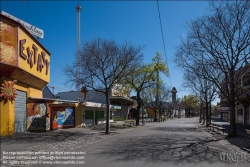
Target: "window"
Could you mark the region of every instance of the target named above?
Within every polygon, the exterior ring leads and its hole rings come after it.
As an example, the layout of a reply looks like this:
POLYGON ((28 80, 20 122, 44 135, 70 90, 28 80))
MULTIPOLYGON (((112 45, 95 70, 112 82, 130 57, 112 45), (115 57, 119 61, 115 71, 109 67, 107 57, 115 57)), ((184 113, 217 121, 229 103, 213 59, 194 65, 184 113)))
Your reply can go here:
POLYGON ((93 111, 91 110, 86 110, 85 113, 85 119, 93 119, 93 111))

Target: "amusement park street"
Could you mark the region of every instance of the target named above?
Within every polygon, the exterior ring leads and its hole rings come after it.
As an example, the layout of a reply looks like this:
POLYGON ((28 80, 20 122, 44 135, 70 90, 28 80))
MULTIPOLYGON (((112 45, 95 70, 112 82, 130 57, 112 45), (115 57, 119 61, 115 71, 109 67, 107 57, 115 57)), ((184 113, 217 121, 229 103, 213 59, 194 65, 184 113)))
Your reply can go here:
MULTIPOLYGON (((128 128, 121 130, 116 130, 111 128, 111 135, 105 135, 103 130, 99 130, 88 128, 75 128, 64 130, 60 130, 46 133, 40 138, 33 138, 30 140, 23 136, 18 139, 13 137, 9 137, 10 141, 6 138, 2 138, 1 145, 1 151, 18 151, 22 150, 29 151, 68 151, 87 152, 84 155, 84 164, 78 165, 69 164, 69 165, 56 164, 50 165, 26 165, 29 166, 43 167, 48 166, 76 166, 99 167, 166 167, 164 166, 191 167, 195 166, 204 167, 214 166, 216 167, 235 166, 246 167, 250 165, 249 156, 249 150, 245 149, 244 155, 246 155, 244 161, 235 161, 229 158, 230 161, 221 160, 221 155, 242 152, 236 146, 231 144, 225 140, 217 140, 199 124, 198 116, 193 118, 169 119, 164 122, 150 122, 143 126, 128 128)), ((249 138, 244 138, 244 140, 246 148, 250 148, 249 138)), ((241 143, 235 138, 235 143, 241 143)), ((4 164, 0 164, 4 167, 9 165, 4 164)), ((223 133, 216 136, 221 135, 223 138, 223 133)))

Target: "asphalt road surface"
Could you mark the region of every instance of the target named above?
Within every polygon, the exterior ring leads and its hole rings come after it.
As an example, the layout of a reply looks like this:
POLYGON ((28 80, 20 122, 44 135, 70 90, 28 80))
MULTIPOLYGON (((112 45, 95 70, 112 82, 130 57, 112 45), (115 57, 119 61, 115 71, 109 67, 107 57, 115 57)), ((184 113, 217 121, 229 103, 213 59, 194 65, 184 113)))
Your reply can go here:
POLYGON ((88 146, 79 150, 86 152, 85 159, 85 164, 80 166, 97 167, 164 167, 168 166, 173 167, 179 166, 184 167, 191 167, 196 166, 203 167, 214 166, 212 167, 235 166, 243 166, 250 167, 250 162, 225 161, 225 162, 220 159, 220 155, 223 151, 229 153, 233 151, 222 145, 208 136, 198 128, 198 117, 194 118, 187 118, 170 120, 158 123, 149 123, 144 126, 124 133, 88 146))
POLYGON ((233 159, 232 155, 236 155, 236 151, 228 148, 217 141, 210 137, 198 127, 198 117, 195 118, 186 118, 170 120, 163 122, 156 122, 148 123, 144 126, 138 127, 99 141, 92 144, 73 150, 79 152, 83 152, 87 153, 81 156, 85 158, 78 160, 85 164, 73 165, 72 164, 64 165, 60 164, 56 165, 32 165, 37 167, 54 166, 58 167, 65 166, 72 166, 76 167, 80 166, 93 167, 169 167, 195 167, 193 166, 202 167, 222 167, 235 166, 250 167, 250 161, 243 158, 233 159), (223 156, 220 155, 224 155, 224 160, 220 160, 223 156), (227 156, 231 154, 231 158, 227 156))

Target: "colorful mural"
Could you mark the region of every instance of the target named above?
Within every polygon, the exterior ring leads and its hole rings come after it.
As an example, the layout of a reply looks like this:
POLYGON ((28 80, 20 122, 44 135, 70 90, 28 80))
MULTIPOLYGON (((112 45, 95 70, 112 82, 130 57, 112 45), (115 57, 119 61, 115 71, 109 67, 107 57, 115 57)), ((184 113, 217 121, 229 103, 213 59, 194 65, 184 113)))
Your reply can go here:
POLYGON ((74 109, 72 108, 66 108, 60 111, 58 111, 58 128, 70 127, 74 127, 74 109))
POLYGON ((31 130, 29 131, 36 130, 50 130, 50 126, 49 111, 50 108, 48 106, 45 102, 35 102, 33 103, 28 103, 27 106, 27 130, 31 130))

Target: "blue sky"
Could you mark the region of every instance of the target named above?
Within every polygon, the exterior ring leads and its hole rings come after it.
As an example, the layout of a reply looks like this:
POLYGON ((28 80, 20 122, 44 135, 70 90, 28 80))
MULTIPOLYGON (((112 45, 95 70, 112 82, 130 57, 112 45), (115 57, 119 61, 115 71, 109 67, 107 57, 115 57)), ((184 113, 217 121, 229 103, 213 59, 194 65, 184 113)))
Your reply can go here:
MULTIPOLYGON (((83 43, 98 37, 106 39, 113 39, 119 43, 130 40, 130 44, 146 46, 143 51, 145 63, 149 63, 155 55, 156 51, 160 52, 165 60, 166 60, 162 38, 156 0, 150 1, 79 1, 81 9, 81 42, 83 43)), ((43 30, 44 30, 44 39, 39 40, 42 44, 51 54, 51 76, 49 86, 53 86, 58 87, 55 92, 75 89, 74 88, 64 84, 68 79, 63 75, 62 70, 64 66, 73 62, 76 50, 76 7, 78 1, 25 1, 1 1, 1 10, 6 12, 43 30), (64 88, 65 90, 59 89, 64 88)), ((177 47, 180 43, 180 37, 185 37, 188 30, 185 23, 205 14, 208 7, 208 1, 159 1, 162 25, 165 40, 166 52, 170 73, 171 83, 169 78, 162 76, 167 86, 176 87, 179 97, 189 94, 182 86, 182 73, 172 61, 177 47)))

